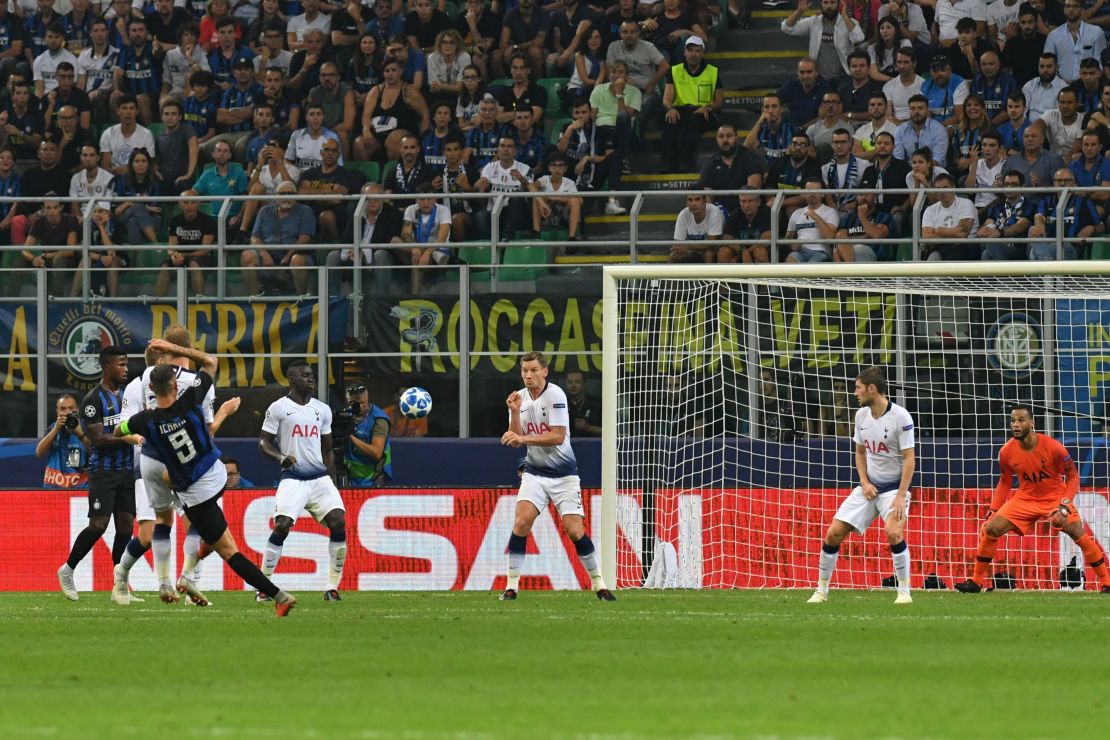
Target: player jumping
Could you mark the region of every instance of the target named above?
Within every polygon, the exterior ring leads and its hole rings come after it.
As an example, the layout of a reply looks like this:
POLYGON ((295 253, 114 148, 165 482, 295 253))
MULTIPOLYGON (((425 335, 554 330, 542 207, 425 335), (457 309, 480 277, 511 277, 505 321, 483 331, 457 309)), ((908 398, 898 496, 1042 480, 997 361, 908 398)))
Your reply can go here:
POLYGON ((1110 593, 1110 571, 1100 545, 1088 532, 1073 502, 1080 485, 1078 472, 1069 453, 1061 443, 1034 430, 1034 413, 1028 404, 1016 404, 1010 412, 1011 439, 1002 446, 999 455, 1000 477, 993 494, 986 521, 982 529, 972 579, 956 584, 956 590, 966 593, 976 593, 992 589, 992 564, 1000 538, 1011 530, 1025 536, 1037 521, 1047 517, 1053 527, 1066 533, 1080 547, 1086 562, 1096 573, 1103 593, 1110 593), (1012 479, 1016 475, 1020 481, 1018 493, 1006 501, 1012 489, 1012 479))
POLYGON ((541 352, 528 352, 521 357, 520 363, 524 389, 510 393, 506 402, 509 412, 508 429, 501 438, 501 443, 514 447, 527 446, 524 470, 516 502, 514 523, 508 546, 508 564, 507 585, 500 600, 513 600, 517 598, 521 568, 525 557, 527 538, 535 520, 551 501, 562 518, 563 529, 573 542, 580 561, 590 576, 598 599, 615 602, 615 597, 604 584, 595 547, 584 528, 584 511, 575 455, 571 446, 567 398, 562 388, 547 382, 548 370, 546 357, 541 352))
POLYGON ((168 365, 158 365, 150 372, 150 386, 156 397, 156 408, 140 411, 115 429, 116 436, 136 434, 143 438, 143 476, 155 510, 166 488, 160 481, 163 470, 171 481, 174 500, 182 505, 185 513, 204 541, 211 546, 244 581, 274 599, 276 616, 285 617, 296 603, 296 598, 280 589, 240 552, 217 502, 224 491, 227 475, 218 449, 209 433, 202 408, 205 396, 212 387, 217 366, 217 359, 200 351, 185 348, 157 339, 149 343, 157 350, 194 360, 200 367, 191 389, 178 397, 178 378, 174 368, 168 365), (156 457, 148 457, 147 450, 156 451, 156 457), (160 483, 151 485, 156 476, 160 483))
POLYGON ((908 410, 886 399, 886 377, 880 368, 868 367, 857 376, 854 393, 861 408, 856 414, 854 437, 856 466, 861 482, 841 504, 829 527, 820 553, 818 586, 807 603, 822 603, 828 600, 829 586, 835 567, 840 545, 852 530, 862 534, 877 517, 883 518, 897 579, 897 593, 895 604, 910 604, 910 554, 904 536, 910 500, 910 486, 915 469, 914 422, 908 410))
MULTIPOLYGON (((271 404, 265 414, 259 446, 261 454, 281 465, 280 481, 275 494, 274 526, 264 554, 262 572, 268 577, 272 575, 281 556, 283 544, 303 509, 329 529, 329 568, 324 601, 340 601, 339 588, 346 554, 345 506, 335 483, 334 453, 331 435, 332 412, 328 405, 314 398, 317 380, 310 366, 305 361, 296 361, 287 368, 290 393, 271 404)), ((264 601, 267 596, 260 592, 257 600, 264 601)))

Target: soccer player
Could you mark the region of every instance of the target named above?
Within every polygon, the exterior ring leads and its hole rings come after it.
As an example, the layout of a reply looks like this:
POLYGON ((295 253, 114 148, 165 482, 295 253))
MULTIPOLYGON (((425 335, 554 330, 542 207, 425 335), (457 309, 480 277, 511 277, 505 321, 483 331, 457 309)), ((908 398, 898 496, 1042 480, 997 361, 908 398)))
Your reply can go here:
POLYGON ((132 474, 133 464, 130 444, 136 440, 121 441, 115 433, 121 420, 122 390, 128 379, 127 356, 124 350, 113 345, 100 349, 99 360, 102 371, 101 381, 84 399, 81 405, 81 422, 92 447, 88 463, 89 479, 89 525, 75 537, 68 559, 56 572, 62 593, 69 599, 75 601, 79 598, 74 581, 74 570, 105 532, 110 519, 114 518, 115 534, 112 549, 113 563, 119 563, 132 531, 136 510, 132 474))
POLYGON ((211 389, 218 364, 216 358, 202 352, 155 339, 149 343, 155 350, 196 361, 200 368, 192 385, 179 397, 177 372, 171 365, 159 365, 150 372, 150 385, 156 399, 156 407, 139 412, 116 428, 116 436, 138 434, 144 438, 142 468, 148 494, 155 509, 160 510, 159 499, 170 491, 160 480, 164 473, 173 489, 172 499, 181 505, 203 540, 213 548, 244 581, 274 599, 276 616, 285 617, 296 603, 296 598, 280 589, 240 552, 217 502, 224 491, 227 475, 218 449, 209 433, 202 408, 206 394, 211 389))
POLYGON ((992 562, 997 550, 998 540, 1011 530, 1025 536, 1037 521, 1047 518, 1055 529, 1062 530, 1080 547, 1086 562, 1096 572, 1102 593, 1110 593, 1110 571, 1100 545, 1087 531, 1073 501, 1079 487, 1079 474, 1066 448, 1058 440, 1035 432, 1033 409, 1025 403, 1013 406, 1010 415, 1011 439, 1002 446, 999 455, 1000 477, 993 494, 986 521, 982 529, 972 578, 955 586, 958 591, 965 593, 978 593, 984 590, 992 590, 992 562), (1014 475, 1019 478, 1019 491, 1007 501, 1014 475))
MULTIPOLYGON (((331 433, 332 412, 328 405, 314 398, 316 387, 315 374, 305 361, 294 361, 287 370, 290 393, 271 404, 265 413, 259 445, 261 453, 281 466, 280 480, 275 496, 274 526, 264 554, 262 572, 268 577, 272 575, 281 556, 283 543, 303 509, 329 529, 329 568, 324 601, 341 601, 338 590, 346 555, 345 506, 335 483, 334 454, 331 433)), ((268 595, 261 592, 256 596, 259 601, 265 601, 268 595)))
POLYGON ((861 408, 856 412, 854 436, 856 466, 861 482, 841 504, 828 529, 820 553, 818 586, 807 603, 826 603, 841 542, 854 530, 861 535, 878 516, 883 518, 897 578, 896 605, 910 604, 910 554, 904 536, 910 500, 910 486, 915 469, 914 421, 907 410, 887 399, 885 375, 880 368, 872 366, 863 370, 856 378, 854 394, 861 408))
POLYGON ((508 429, 501 438, 502 444, 514 447, 527 446, 523 475, 516 502, 513 528, 509 539, 507 585, 500 600, 516 600, 521 568, 525 557, 527 538, 534 522, 551 501, 562 518, 563 529, 574 543, 579 559, 591 578, 598 599, 605 601, 617 600, 603 582, 596 549, 584 527, 584 511, 575 455, 571 446, 569 428, 570 420, 567 398, 562 388, 547 382, 548 362, 542 353, 533 351, 522 355, 520 363, 524 389, 510 393, 506 401, 509 412, 508 429))

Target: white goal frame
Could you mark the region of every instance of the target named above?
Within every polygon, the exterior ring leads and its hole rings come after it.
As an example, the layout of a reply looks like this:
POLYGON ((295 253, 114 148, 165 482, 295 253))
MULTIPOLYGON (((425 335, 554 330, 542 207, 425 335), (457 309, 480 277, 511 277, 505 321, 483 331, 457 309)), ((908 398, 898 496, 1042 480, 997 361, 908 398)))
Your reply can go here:
POLYGON ((1110 275, 1110 261, 1088 261, 986 262, 898 262, 864 263, 694 265, 664 264, 646 264, 607 266, 603 268, 602 481, 600 546, 602 554, 602 573, 607 585, 617 586, 617 482, 618 377, 621 355, 619 351, 618 282, 631 279, 687 279, 738 280, 766 278, 861 278, 968 277, 1046 277, 1056 275, 1110 275))

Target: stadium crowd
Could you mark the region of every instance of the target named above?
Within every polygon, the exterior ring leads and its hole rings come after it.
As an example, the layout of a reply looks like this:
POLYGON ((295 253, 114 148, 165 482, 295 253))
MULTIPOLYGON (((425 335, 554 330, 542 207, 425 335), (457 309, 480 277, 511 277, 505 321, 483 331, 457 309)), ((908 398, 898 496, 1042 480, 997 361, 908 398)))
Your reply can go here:
MULTIPOLYGON (((419 245, 489 238, 492 206, 453 194, 542 191, 542 198, 508 201, 499 233, 533 237, 547 229, 565 230, 569 241, 581 240, 590 202, 614 217, 628 212, 618 196, 584 202, 581 191, 618 190, 633 164, 630 154, 658 131, 663 172, 699 171, 703 189, 789 189, 784 237, 800 240, 785 258, 790 261, 894 259, 894 246, 855 244, 853 238, 887 239, 907 234, 910 199, 901 195, 853 195, 853 188, 974 187, 974 203, 955 194, 934 196, 923 217, 923 236, 954 239, 929 248, 929 259, 1053 258, 1056 226, 1065 230, 1067 258, 1087 256, 1089 240, 1105 231, 1107 192, 1074 197, 1058 217, 1053 198, 1001 194, 1001 186, 1102 185, 1110 178, 1110 83, 1105 74, 1104 0, 1083 8, 1081 0, 997 0, 987 7, 979 0, 822 0, 813 15, 806 0, 781 23, 783 33, 808 37, 809 55, 798 63, 797 76, 763 99, 761 117, 745 136, 722 118, 725 89, 718 68, 705 59, 714 26, 747 27, 754 1, 639 0, 492 0, 349 0, 191 0, 13 0, 0 6, 0 194, 42 201, 0 204, 0 243, 27 247, 4 255, 6 266, 77 268, 80 219, 91 218, 96 290, 115 296, 121 267, 144 245, 168 246, 138 263, 163 267, 154 289, 164 296, 174 267, 189 267, 192 291, 205 292, 204 268, 212 268, 219 196, 288 196, 271 200, 236 201, 228 213, 226 241, 242 244, 243 280, 249 292, 311 289, 295 269, 291 286, 271 285, 258 267, 351 264, 353 203, 343 195, 384 192, 410 197, 369 207, 362 229, 363 258, 373 265, 445 263, 456 258, 450 249, 419 245), (698 169, 693 142, 715 128, 717 151, 698 169), (980 252, 962 237, 1045 238, 1035 245, 992 243, 980 252), (141 200, 174 195, 216 198, 198 207, 141 200), (63 207, 49 196, 93 198, 95 208, 63 207), (842 192, 825 198, 800 192, 820 187, 842 192), (338 199, 298 201, 296 195, 333 195, 338 199)), ((673 261, 765 261, 770 257, 768 201, 746 195, 716 199, 710 193, 690 197, 675 226, 673 261), (708 244, 730 238, 760 241, 753 245, 708 244)), ((58 273, 51 290, 80 292, 81 274, 58 273)), ((413 270, 409 290, 420 291, 421 273, 413 270)))

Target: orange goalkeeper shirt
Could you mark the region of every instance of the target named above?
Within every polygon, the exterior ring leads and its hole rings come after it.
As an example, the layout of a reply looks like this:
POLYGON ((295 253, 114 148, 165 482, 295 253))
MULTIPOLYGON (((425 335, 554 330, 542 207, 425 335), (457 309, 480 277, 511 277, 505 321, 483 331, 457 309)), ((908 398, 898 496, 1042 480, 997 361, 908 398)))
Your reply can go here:
POLYGON ((995 510, 1000 508, 1012 486, 1012 476, 1017 476, 1019 483, 1018 495, 1035 499, 1058 499, 1075 493, 1078 489, 1078 475, 1070 454, 1061 443, 1050 437, 1038 434, 1037 445, 1030 451, 1025 451, 1018 439, 1010 439, 1001 449, 999 456, 1001 476, 993 497, 991 508, 995 510))

